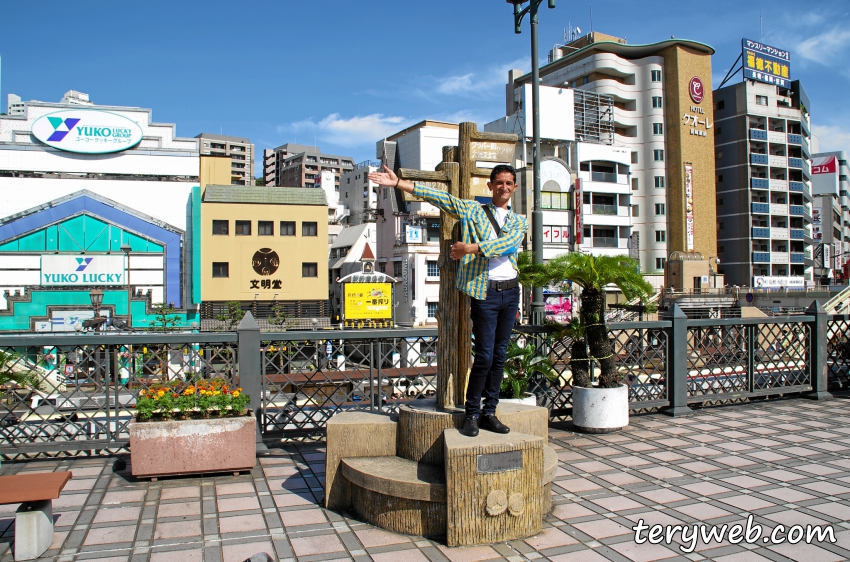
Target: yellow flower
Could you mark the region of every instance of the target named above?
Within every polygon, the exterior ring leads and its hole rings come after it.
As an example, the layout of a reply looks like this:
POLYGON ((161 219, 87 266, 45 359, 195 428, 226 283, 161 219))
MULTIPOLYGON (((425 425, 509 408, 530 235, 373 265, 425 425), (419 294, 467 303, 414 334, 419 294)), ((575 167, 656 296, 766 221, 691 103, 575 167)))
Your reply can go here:
POLYGON ((236 391, 233 391, 232 395, 234 396, 232 397, 237 397, 241 394, 240 393, 237 389, 236 391))

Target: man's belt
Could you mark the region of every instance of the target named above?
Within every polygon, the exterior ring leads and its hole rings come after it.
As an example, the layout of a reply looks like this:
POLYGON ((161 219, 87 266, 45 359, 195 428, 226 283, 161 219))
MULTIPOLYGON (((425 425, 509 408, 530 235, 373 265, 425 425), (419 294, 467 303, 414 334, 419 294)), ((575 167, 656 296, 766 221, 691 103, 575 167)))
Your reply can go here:
POLYGON ((507 280, 490 280, 488 290, 495 291, 503 291, 509 289, 514 288, 519 286, 518 278, 507 280))

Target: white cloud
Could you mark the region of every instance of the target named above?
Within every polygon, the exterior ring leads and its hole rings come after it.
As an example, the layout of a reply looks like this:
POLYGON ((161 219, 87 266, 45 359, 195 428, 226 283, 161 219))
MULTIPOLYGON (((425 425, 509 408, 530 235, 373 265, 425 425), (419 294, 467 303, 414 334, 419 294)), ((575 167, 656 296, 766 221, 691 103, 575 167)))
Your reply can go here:
POLYGON ((800 42, 796 47, 794 53, 802 58, 819 64, 828 65, 839 57, 843 57, 845 51, 850 45, 850 29, 847 29, 842 26, 836 25, 831 29, 826 31, 822 31, 800 42))
POLYGON ((836 125, 819 125, 813 124, 813 136, 816 137, 817 147, 813 147, 814 151, 819 152, 842 151, 850 151, 850 132, 845 127, 836 125))
POLYGON ((340 146, 351 147, 373 143, 377 140, 392 134, 414 123, 416 121, 400 116, 386 116, 378 113, 369 115, 344 118, 338 113, 333 113, 317 122, 312 119, 304 120, 278 127, 278 133, 305 133, 314 136, 319 140, 340 146))
POLYGON ((518 59, 505 64, 491 66, 481 71, 435 78, 437 85, 433 90, 438 94, 467 97, 486 97, 503 95, 504 91, 500 86, 504 86, 507 82, 508 71, 512 69, 519 69, 525 71, 530 65, 530 61, 526 59, 518 59))

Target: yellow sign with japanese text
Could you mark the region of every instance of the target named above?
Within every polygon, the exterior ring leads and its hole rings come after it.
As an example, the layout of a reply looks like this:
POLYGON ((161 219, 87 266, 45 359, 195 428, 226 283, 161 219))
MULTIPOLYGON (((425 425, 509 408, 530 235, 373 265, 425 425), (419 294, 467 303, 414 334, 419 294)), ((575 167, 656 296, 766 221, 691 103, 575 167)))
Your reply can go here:
POLYGON ((372 319, 392 319, 392 283, 344 283, 344 316, 345 320, 372 319))

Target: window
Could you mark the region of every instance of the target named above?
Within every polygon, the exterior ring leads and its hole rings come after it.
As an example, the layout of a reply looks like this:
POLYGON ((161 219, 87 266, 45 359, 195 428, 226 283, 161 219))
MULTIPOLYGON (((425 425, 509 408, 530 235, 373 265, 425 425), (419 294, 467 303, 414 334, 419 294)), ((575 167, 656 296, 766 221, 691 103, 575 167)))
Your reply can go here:
POLYGON ((632 153, 631 151, 631 163, 634 164, 638 163, 638 153, 637 151, 633 151, 632 153))
POLYGON ((317 222, 308 222, 306 221, 302 223, 302 236, 317 236, 317 222))
POLYGON ((653 96, 652 99, 652 107, 655 108, 662 108, 662 97, 660 96, 653 96))
POLYGON ((767 106, 768 104, 768 97, 766 96, 756 95, 756 104, 758 105, 767 106))
POLYGON ((725 253, 725 247, 723 246, 718 246, 718 254, 722 254, 725 253))
POLYGON ((212 262, 212 278, 225 278, 229 277, 229 262, 212 262))
POLYGON ((307 278, 313 278, 318 277, 318 270, 317 263, 313 263, 304 262, 302 265, 302 277, 307 278))
POLYGON ((655 240, 657 243, 661 243, 666 242, 666 231, 662 230, 656 230, 655 233, 655 240))
POLYGON ((385 200, 387 199, 388 189, 389 188, 385 187, 382 190, 382 199, 385 200))
POLYGON ((653 151, 653 155, 654 161, 664 161, 664 150, 662 149, 656 149, 654 150, 653 151))
POLYGON ((258 221, 258 236, 274 236, 273 221, 258 221))
POLYGON ((721 135, 722 133, 722 127, 718 126, 716 130, 716 135, 721 135))
POLYGON ((638 217, 639 215, 640 206, 638 205, 632 205, 631 210, 632 208, 632 216, 634 217, 638 217))
POLYGON ((665 266, 666 261, 665 258, 655 258, 655 266, 656 270, 663 270, 665 266))
POLYGON ((655 176, 654 179, 654 184, 655 188, 659 189, 663 189, 665 186, 665 177, 663 176, 655 176))
POLYGON ((280 221, 280 236, 295 236, 295 221, 280 221))
POLYGON ((719 175, 718 176, 718 180, 717 178, 718 183, 722 183, 723 181, 723 175, 721 174, 719 175))
POLYGON ((439 277, 440 273, 437 261, 430 260, 426 261, 427 271, 427 277, 439 277))
POLYGON ((665 204, 661 203, 657 203, 656 205, 655 203, 655 215, 658 216, 662 216, 666 214, 665 204))
POLYGON ((379 272, 384 273, 386 273, 386 262, 382 262, 378 264, 379 272))
POLYGON ((251 220, 235 220, 235 235, 251 235, 251 220))
POLYGON ((661 123, 653 123, 653 134, 656 135, 662 135, 663 133, 663 124, 661 123))
POLYGON ((651 73, 651 81, 654 82, 661 82, 661 71, 659 70, 652 70, 651 73))
POLYGON ((427 310, 427 314, 428 318, 436 318, 436 315, 438 303, 436 302, 427 302, 426 304, 427 310))
POLYGON ((393 264, 393 276, 396 278, 401 278, 403 265, 401 261, 394 261, 393 264))
POLYGON ((637 178, 633 178, 632 181, 632 190, 639 190, 639 179, 637 178))
POLYGON ((719 207, 724 205, 724 201, 723 198, 718 198, 715 205, 719 207))
POLYGON ((718 225, 718 230, 724 230, 724 227, 725 225, 723 221, 721 221, 717 223, 718 225))
POLYGON ((717 110, 721 110, 725 109, 725 100, 721 100, 717 102, 716 101, 715 108, 717 110))
POLYGON ((212 235, 229 235, 229 220, 213 220, 213 228, 212 235))

